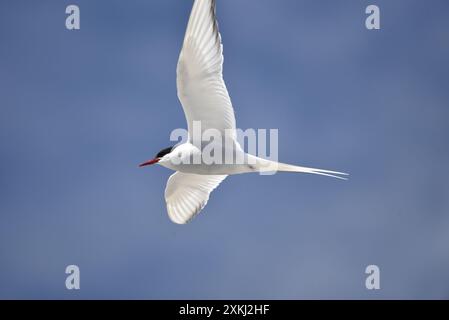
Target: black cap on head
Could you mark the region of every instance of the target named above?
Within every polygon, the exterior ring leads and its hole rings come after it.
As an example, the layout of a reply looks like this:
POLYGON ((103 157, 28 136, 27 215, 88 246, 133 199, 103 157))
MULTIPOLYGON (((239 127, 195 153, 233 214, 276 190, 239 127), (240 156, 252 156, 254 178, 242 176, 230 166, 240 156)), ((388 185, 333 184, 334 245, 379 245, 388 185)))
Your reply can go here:
POLYGON ((172 151, 174 147, 170 147, 165 149, 164 149, 159 152, 156 157, 157 158, 161 158, 170 153, 172 152, 170 151, 172 151))

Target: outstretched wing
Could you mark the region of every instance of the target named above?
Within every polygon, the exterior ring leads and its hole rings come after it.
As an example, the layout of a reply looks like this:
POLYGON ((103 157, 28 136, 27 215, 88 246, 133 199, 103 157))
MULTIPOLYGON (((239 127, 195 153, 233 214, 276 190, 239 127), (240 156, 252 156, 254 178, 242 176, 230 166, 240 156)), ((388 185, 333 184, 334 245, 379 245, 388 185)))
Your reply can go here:
POLYGON ((224 135, 227 131, 234 139, 236 124, 234 111, 223 77, 223 49, 216 19, 215 8, 215 0, 195 0, 189 21, 177 69, 177 82, 178 96, 183 107, 188 125, 190 140, 193 140, 193 121, 200 121, 202 132, 211 128, 219 130, 224 135))
POLYGON ((224 175, 200 175, 177 172, 168 179, 165 192, 165 196, 169 218, 175 223, 180 224, 185 224, 192 220, 206 205, 209 199, 211 192, 218 187, 221 182, 228 176, 224 175))

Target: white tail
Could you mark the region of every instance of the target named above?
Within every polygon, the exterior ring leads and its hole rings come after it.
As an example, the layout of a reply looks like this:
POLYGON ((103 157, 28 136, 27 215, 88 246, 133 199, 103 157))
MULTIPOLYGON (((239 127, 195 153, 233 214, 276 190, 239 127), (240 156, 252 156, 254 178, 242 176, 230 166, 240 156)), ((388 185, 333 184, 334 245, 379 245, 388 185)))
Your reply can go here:
POLYGON ((291 165, 272 161, 252 156, 251 157, 251 161, 255 159, 256 163, 257 171, 262 172, 292 172, 299 173, 314 174, 318 175, 331 177, 343 180, 348 180, 347 176, 349 176, 349 174, 341 172, 332 171, 320 169, 291 165))
POLYGON ((293 172, 302 173, 313 174, 331 177, 343 180, 348 180, 347 176, 349 175, 347 173, 325 170, 312 168, 290 165, 288 164, 278 163, 278 170, 276 171, 287 172, 293 172))

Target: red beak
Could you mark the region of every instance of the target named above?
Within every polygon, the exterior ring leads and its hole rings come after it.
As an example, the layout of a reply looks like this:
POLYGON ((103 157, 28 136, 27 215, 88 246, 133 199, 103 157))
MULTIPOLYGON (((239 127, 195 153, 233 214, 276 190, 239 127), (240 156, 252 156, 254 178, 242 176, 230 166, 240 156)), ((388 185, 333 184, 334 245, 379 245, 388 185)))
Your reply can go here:
POLYGON ((158 163, 160 160, 160 158, 155 158, 155 159, 148 161, 140 165, 139 167, 143 167, 152 165, 158 163))

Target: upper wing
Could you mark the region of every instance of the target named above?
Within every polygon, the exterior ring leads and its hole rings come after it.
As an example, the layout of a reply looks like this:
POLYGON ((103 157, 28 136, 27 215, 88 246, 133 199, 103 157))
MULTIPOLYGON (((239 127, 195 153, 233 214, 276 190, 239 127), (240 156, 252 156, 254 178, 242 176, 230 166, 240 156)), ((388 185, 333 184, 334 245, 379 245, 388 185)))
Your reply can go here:
POLYGON ((192 220, 206 205, 209 199, 210 193, 219 186, 219 184, 228 176, 224 175, 199 175, 176 172, 168 180, 165 192, 165 196, 169 217, 174 223, 181 224, 185 224, 192 220))
POLYGON ((231 129, 230 134, 235 137, 236 122, 233 107, 222 75, 223 65, 223 49, 216 19, 215 10, 215 0, 195 0, 189 21, 177 69, 177 82, 178 96, 183 107, 188 125, 190 140, 193 140, 193 121, 200 121, 202 132, 211 128, 219 130, 224 135, 226 129, 231 129))

